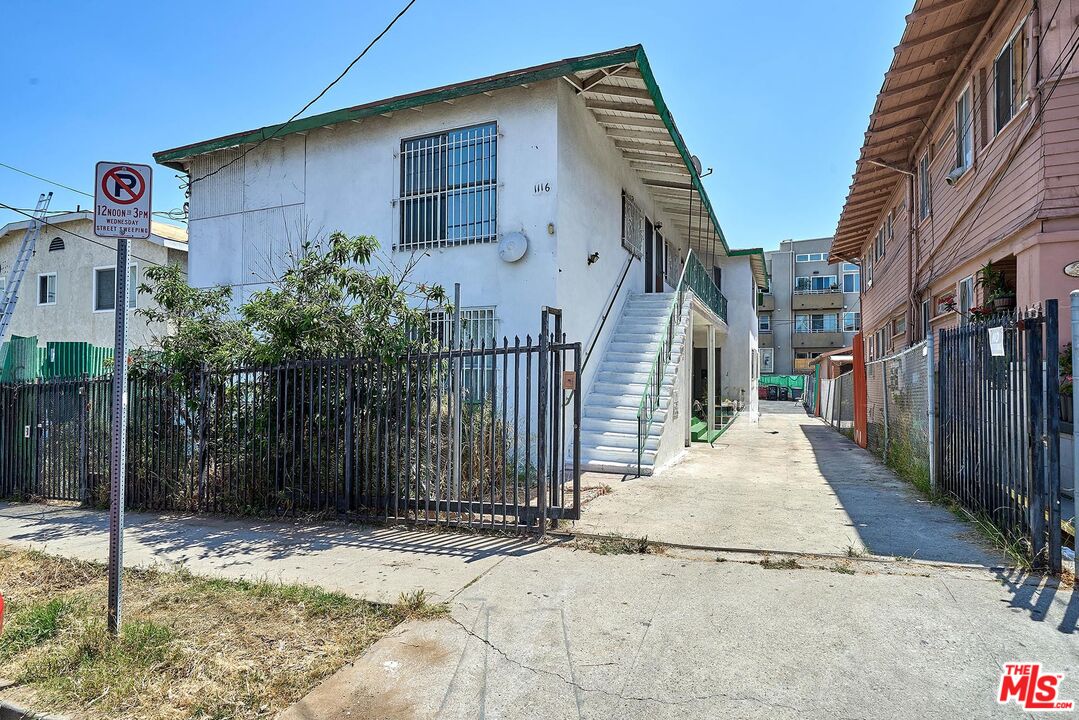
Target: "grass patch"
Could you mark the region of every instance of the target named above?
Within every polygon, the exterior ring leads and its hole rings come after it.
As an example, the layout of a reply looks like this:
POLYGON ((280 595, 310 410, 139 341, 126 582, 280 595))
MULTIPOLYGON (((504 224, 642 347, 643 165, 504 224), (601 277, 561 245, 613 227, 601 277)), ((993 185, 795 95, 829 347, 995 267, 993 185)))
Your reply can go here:
POLYGON ((323 678, 356 657, 397 624, 407 619, 435 617, 447 611, 422 592, 403 597, 394 605, 378 605, 314 587, 255 581, 228 581, 161 569, 124 571, 124 624, 117 639, 106 633, 106 569, 101 565, 6 549, 0 553, 0 584, 9 612, 4 632, 0 637, 0 675, 18 683, 5 691, 5 698, 38 711, 83 718, 110 717, 124 720, 235 719, 271 718, 303 696, 323 678))
POLYGON ((601 555, 642 554, 653 554, 661 552, 661 548, 649 543, 647 536, 639 538, 624 538, 613 534, 604 537, 592 539, 579 538, 576 542, 576 547, 601 555))
POLYGON ((799 564, 795 558, 791 557, 780 559, 774 559, 769 556, 765 556, 760 562, 761 567, 767 569, 788 570, 801 569, 803 566, 799 564))
POLYGON ((844 563, 842 564, 837 564, 831 568, 832 571, 840 574, 851 575, 855 575, 856 571, 849 565, 844 563))

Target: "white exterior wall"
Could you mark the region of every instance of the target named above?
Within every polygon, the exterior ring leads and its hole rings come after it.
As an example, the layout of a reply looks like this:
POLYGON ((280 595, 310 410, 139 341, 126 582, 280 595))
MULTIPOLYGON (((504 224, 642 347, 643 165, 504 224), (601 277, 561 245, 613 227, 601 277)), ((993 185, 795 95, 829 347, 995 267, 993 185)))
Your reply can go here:
MULTIPOLYGON (((498 257, 497 242, 430 249, 420 259, 411 279, 443 285, 452 298, 453 282, 462 282, 462 306, 496 306, 502 335, 537 336, 541 305, 558 306, 556 282, 557 196, 557 133, 555 83, 547 83, 432 106, 288 136, 262 145, 226 170, 196 185, 191 198, 190 244, 192 249, 190 282, 198 287, 225 284, 237 287, 236 303, 262 287, 287 249, 304 236, 328 235, 335 231, 376 236, 382 246, 376 262, 403 266, 414 252, 393 250, 398 232, 399 151, 403 139, 496 120, 497 124, 498 233, 523 231, 530 241, 526 256, 508 265, 498 257), (534 193, 535 184, 550 182, 550 192, 534 193)), ((224 151, 195 160, 193 171, 196 177, 236 156, 237 151, 224 151)), ((567 308, 567 320, 577 311, 567 308)))
MULTIPOLYGON (((429 249, 420 260, 412 278, 442 285, 452 294, 453 282, 462 282, 462 306, 496 306, 502 335, 537 335, 541 305, 562 307, 566 336, 587 348, 630 254, 621 245, 621 190, 627 190, 650 218, 663 224, 663 236, 685 256, 686 244, 675 234, 671 220, 658 211, 644 185, 569 85, 559 80, 434 105, 294 135, 263 144, 229 167, 194 185, 190 208, 191 284, 201 287, 223 284, 236 287, 234 302, 238 304, 277 273, 284 253, 303 238, 335 232, 375 235, 381 245, 378 261, 403 266, 413 252, 392 250, 398 235, 399 152, 402 139, 493 121, 498 123, 498 234, 520 231, 530 240, 527 255, 512 265, 498 259, 497 242, 429 249), (599 261, 589 267, 587 257, 598 251, 599 261), (537 184, 551 189, 536 193, 537 184)), ((586 390, 626 296, 643 290, 643 262, 635 259, 581 383, 586 390)), ((236 149, 195 158, 191 173, 197 177, 224 165, 240 153, 236 149)))
MULTIPOLYGON (((611 333, 616 325, 624 303, 630 295, 644 291, 644 265, 642 259, 634 258, 621 244, 622 190, 628 192, 649 218, 664 225, 661 232, 669 243, 680 249, 683 258, 687 247, 674 231, 669 217, 658 211, 647 189, 579 97, 567 83, 558 83, 558 151, 557 302, 566 310, 565 325, 568 338, 582 342, 582 353, 586 353, 594 335, 600 332, 592 356, 583 374, 581 386, 587 393, 611 333), (598 325, 628 262, 632 260, 631 266, 608 319, 601 330, 598 325), (599 260, 590 266, 586 260, 593 253, 599 253, 599 260)), ((671 268, 681 265, 672 258, 671 268)))
POLYGON ((754 355, 759 353, 756 308, 757 287, 753 275, 750 258, 746 256, 717 258, 717 263, 722 269, 722 290, 728 302, 727 311, 728 333, 722 338, 722 358, 721 379, 724 399, 744 401, 747 414, 753 419, 757 420, 759 403, 757 393, 759 370, 759 360, 754 364, 754 355))
MULTIPOLYGON (((40 347, 49 342, 87 342, 97 346, 112 347, 114 343, 114 311, 93 311, 94 267, 115 267, 115 240, 101 239, 98 244, 82 238, 94 238, 92 219, 77 219, 43 227, 21 284, 17 306, 4 341, 12 336, 37 336, 40 347), (49 305, 38 305, 38 274, 56 273, 56 303, 49 305), (57 237, 63 238, 65 247, 62 251, 49 251, 50 242, 57 237)), ((131 264, 136 265, 138 284, 146 282, 145 272, 151 263, 176 262, 182 266, 186 265, 186 254, 148 240, 132 240, 130 244, 131 264)), ((129 343, 133 347, 149 346, 163 331, 162 327, 151 328, 144 317, 130 311, 128 318, 129 343)), ((15 261, 25 233, 24 229, 15 229, 0 237, 0 268, 5 279, 15 261)), ((144 307, 150 300, 145 294, 137 298, 137 307, 144 307)))

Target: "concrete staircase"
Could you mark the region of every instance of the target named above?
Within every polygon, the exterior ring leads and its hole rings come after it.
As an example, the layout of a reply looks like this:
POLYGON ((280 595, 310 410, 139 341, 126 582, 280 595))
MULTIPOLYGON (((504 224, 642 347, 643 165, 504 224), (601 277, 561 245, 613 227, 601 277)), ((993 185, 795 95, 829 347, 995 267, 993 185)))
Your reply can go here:
MULTIPOLYGON (((656 356, 675 297, 675 293, 635 294, 628 299, 603 356, 596 378, 583 404, 581 438, 582 471, 637 474, 637 413, 648 375, 656 356)), ((669 412, 673 382, 684 344, 688 310, 683 313, 683 324, 676 329, 671 359, 666 368, 660 391, 660 405, 654 416, 646 442, 641 463, 641 474, 650 475, 654 468, 659 439, 669 412)))

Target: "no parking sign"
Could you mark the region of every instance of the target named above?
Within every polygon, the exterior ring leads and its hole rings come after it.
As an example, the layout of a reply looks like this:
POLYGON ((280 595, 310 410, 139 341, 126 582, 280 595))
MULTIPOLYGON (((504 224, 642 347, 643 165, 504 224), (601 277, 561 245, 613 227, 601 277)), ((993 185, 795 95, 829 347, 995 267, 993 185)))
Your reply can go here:
POLYGON ((151 229, 151 198, 152 168, 147 165, 126 164, 109 162, 98 162, 96 166, 95 199, 95 220, 94 233, 101 237, 149 238, 151 229))

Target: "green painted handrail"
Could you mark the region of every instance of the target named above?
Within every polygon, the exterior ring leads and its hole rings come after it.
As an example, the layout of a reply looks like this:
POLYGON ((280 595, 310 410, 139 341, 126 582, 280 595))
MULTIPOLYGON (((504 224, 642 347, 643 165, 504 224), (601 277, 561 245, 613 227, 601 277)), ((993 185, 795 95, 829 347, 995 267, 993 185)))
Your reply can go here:
POLYGON ((694 252, 690 250, 675 288, 674 297, 661 340, 647 378, 638 409, 637 477, 640 477, 644 447, 655 413, 659 406, 664 370, 671 357, 675 328, 681 323, 686 289, 690 290, 703 303, 725 321, 727 317, 727 301, 704 266, 694 252))

